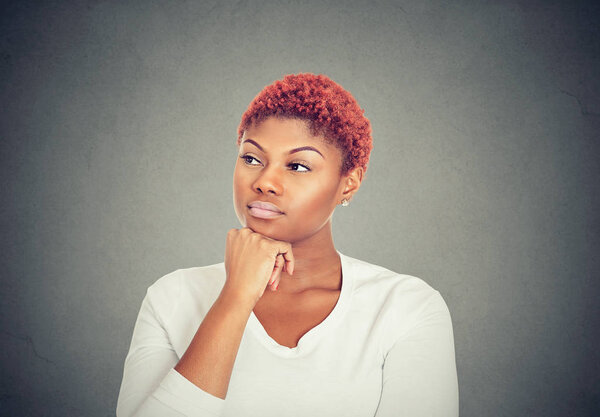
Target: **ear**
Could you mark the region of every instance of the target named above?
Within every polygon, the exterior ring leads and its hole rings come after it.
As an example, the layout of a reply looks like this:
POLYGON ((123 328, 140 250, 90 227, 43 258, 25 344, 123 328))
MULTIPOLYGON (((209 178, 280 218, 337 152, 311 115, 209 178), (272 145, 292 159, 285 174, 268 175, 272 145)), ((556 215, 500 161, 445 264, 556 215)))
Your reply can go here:
POLYGON ((342 192, 339 200, 345 199, 350 201, 352 197, 359 189, 363 179, 364 171, 362 167, 357 167, 352 170, 343 176, 342 182, 343 182, 342 192))

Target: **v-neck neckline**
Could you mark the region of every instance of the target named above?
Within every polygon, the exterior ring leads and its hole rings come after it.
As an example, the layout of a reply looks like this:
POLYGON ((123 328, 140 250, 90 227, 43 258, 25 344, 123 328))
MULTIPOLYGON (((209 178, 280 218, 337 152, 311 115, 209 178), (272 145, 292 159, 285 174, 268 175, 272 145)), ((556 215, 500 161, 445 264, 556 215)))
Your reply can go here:
POLYGON ((303 355, 312 349, 329 328, 330 329, 340 321, 347 309, 350 299, 353 280, 351 266, 346 256, 337 251, 340 257, 342 277, 341 289, 339 297, 333 309, 324 320, 312 328, 301 337, 296 346, 291 348, 286 346, 281 345, 270 336, 252 310, 248 321, 247 326, 259 342, 266 348, 273 353, 283 357, 293 357, 303 355))

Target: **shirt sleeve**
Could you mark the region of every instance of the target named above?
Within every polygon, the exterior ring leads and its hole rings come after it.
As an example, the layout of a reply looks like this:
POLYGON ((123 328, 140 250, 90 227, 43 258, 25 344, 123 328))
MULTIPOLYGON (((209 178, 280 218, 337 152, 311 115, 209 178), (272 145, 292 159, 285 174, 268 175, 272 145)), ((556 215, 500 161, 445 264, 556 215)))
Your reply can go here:
POLYGON ((436 291, 427 304, 415 325, 398 339, 387 354, 384 364, 382 393, 376 417, 406 416, 417 417, 458 417, 458 401, 459 397, 452 324, 450 314, 446 304, 441 295, 436 291))
POLYGON ((134 329, 131 345, 125 361, 123 376, 116 411, 117 417, 146 417, 221 416, 224 400, 223 400, 204 391, 185 378, 174 369, 178 361, 178 357, 170 341, 164 325, 152 302, 151 287, 143 301, 134 329))

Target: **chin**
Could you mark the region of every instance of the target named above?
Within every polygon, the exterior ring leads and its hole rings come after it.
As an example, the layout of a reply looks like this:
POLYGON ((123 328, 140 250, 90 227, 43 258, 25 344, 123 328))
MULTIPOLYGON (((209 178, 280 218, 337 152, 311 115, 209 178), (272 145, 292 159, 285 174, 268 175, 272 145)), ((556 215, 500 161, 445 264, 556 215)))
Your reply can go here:
POLYGON ((244 227, 248 227, 255 232, 272 239, 282 241, 289 242, 289 235, 283 231, 281 227, 276 225, 267 220, 254 219, 250 219, 246 222, 244 227))

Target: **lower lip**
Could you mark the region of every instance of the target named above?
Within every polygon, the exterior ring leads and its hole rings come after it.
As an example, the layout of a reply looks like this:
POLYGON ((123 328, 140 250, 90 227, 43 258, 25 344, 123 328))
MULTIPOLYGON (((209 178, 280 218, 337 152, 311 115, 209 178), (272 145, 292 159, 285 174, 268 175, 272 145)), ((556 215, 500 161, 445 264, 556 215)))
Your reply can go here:
POLYGON ((258 208, 254 207, 250 207, 249 210, 250 213, 253 217, 266 219, 275 218, 283 215, 283 213, 258 208))

